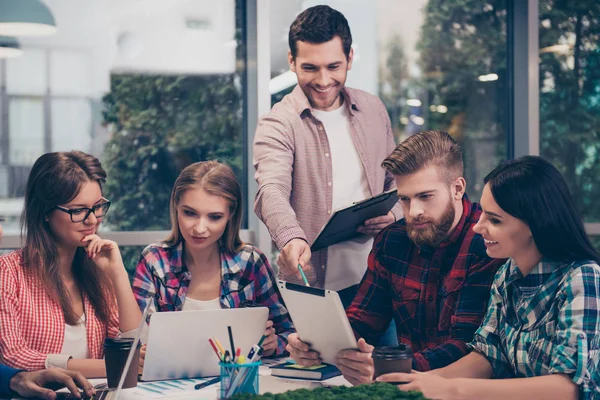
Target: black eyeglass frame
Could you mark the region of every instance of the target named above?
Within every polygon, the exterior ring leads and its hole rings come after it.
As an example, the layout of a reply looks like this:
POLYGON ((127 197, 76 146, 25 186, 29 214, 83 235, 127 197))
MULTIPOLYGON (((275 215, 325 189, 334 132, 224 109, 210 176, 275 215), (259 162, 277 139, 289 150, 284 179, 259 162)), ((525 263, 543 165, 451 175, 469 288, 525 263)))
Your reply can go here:
POLYGON ((108 213, 111 203, 108 199, 102 197, 101 200, 105 200, 101 203, 96 205, 91 208, 85 207, 80 207, 71 209, 57 205, 54 208, 70 215, 70 218, 73 223, 84 222, 90 215, 93 212, 97 219, 105 216, 108 213), (87 210, 83 219, 75 221, 73 214, 77 212, 78 213, 84 210, 87 210), (96 214, 96 210, 101 210, 105 206, 105 211, 103 214, 99 215, 96 214))

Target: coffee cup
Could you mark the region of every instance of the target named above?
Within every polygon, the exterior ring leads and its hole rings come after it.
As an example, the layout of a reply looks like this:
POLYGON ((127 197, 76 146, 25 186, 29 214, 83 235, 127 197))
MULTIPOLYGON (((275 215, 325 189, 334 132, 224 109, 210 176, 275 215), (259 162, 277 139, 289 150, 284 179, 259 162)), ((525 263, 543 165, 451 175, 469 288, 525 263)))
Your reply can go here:
MULTIPOLYGON (((134 339, 128 338, 106 338, 104 344, 105 363, 107 378, 107 383, 109 388, 117 388, 130 351, 132 347, 134 339)), ((124 389, 137 386, 140 351, 140 343, 136 349, 123 385, 124 389)))
POLYGON ((413 352, 409 345, 401 344, 397 346, 390 346, 376 347, 373 351, 371 356, 373 360, 375 373, 374 374, 374 379, 384 374, 397 372, 410 373, 412 368, 412 360, 413 352))

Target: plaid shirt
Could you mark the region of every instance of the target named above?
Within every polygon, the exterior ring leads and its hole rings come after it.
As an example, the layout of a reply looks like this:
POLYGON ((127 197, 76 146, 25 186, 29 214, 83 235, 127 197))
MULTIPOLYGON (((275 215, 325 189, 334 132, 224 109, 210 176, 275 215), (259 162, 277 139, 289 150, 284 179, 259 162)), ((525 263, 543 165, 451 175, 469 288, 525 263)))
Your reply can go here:
POLYGON ((492 286, 489 310, 470 347, 486 356, 493 368, 495 378, 518 377, 531 377, 559 373, 569 375, 580 388, 580 399, 600 398, 600 267, 594 261, 568 264, 543 260, 524 278, 514 261, 510 260, 498 272, 492 286))
MULTIPOLYGON (((18 250, 0 257, 0 362, 11 367, 29 370, 45 369, 47 359, 67 359, 68 355, 60 355, 64 341, 65 325, 64 314, 60 305, 48 296, 38 278, 22 265, 22 252, 18 250)), ((118 310, 116 299, 112 303, 109 323, 105 324, 99 320, 87 296, 83 292, 83 300, 86 319, 86 330, 89 358, 100 360, 103 356, 103 343, 106 337, 113 338, 120 334, 118 310)))
POLYGON ((414 351, 413 369, 423 371, 444 367, 468 354, 467 343, 471 341, 485 313, 493 276, 504 260, 493 260, 487 256, 483 238, 471 230, 481 215, 481 208, 476 204, 471 203, 465 194, 463 201, 463 214, 449 238, 436 248, 418 247, 408 238, 404 219, 388 226, 378 234, 368 260, 368 268, 360 285, 358 294, 346 312, 356 335, 365 338, 366 342, 376 343, 393 318, 396 323, 399 342, 410 345, 414 351))
MULTIPOLYGON (((241 303, 248 302, 262 305, 269 308, 269 317, 278 336, 278 343, 275 355, 281 355, 286 353, 287 336, 295 330, 279 293, 272 270, 264 254, 258 249, 247 244, 238 254, 221 253, 222 266, 221 273, 220 302, 222 308, 239 308, 241 303)), ((145 309, 148 297, 154 297, 154 305, 150 307, 150 311, 182 311, 191 277, 191 273, 183 263, 183 242, 173 247, 163 244, 157 244, 146 247, 137 266, 132 286, 134 295, 141 309, 145 309)))

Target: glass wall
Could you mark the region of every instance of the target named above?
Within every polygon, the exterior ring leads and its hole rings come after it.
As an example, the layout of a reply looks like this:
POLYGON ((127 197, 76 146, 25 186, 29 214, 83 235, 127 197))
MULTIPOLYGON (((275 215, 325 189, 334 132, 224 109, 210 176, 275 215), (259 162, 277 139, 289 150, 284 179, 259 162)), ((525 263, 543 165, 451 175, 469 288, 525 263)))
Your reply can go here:
POLYGON ((566 179, 578 207, 582 213, 586 222, 600 222, 600 179, 600 165, 597 161, 600 157, 600 78, 600 2, 592 0, 584 0, 575 2, 546 0, 539 0, 540 104, 540 154, 560 169, 566 179))
POLYGON ((387 107, 397 142, 424 129, 439 129, 447 131, 460 142, 464 150, 468 191, 472 199, 479 199, 483 177, 501 161, 507 157, 507 120, 508 98, 506 37, 507 1, 474 2, 430 0, 400 1, 392 0, 332 0, 326 1, 292 0, 281 2, 271 2, 271 86, 272 102, 277 102, 292 89, 296 81, 287 64, 287 32, 295 16, 305 8, 318 4, 327 4, 343 13, 348 19, 353 36, 355 58, 347 82, 348 86, 362 89, 379 96, 387 107))
POLYGON ((19 58, 0 60, 0 215, 8 220, 2 224, 6 235, 17 234, 26 180, 34 161, 44 152, 76 149, 91 153, 100 158, 109 175, 104 194, 114 203, 101 229, 109 231, 169 230, 168 201, 174 180, 184 167, 196 161, 216 159, 232 165, 244 189, 247 183, 242 144, 244 135, 245 31, 245 0, 168 0, 145 0, 143 5, 137 0, 44 0, 57 21, 58 32, 53 36, 37 38, 20 38, 23 54, 19 58))

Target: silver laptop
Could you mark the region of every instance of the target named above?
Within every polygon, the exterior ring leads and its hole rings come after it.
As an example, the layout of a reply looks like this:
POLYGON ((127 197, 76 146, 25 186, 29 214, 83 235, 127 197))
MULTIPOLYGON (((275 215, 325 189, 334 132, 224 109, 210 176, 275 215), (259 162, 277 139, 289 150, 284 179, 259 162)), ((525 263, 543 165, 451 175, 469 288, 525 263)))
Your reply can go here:
POLYGON ((252 307, 246 308, 192 311, 166 312, 159 312, 151 315, 146 353, 142 377, 142 381, 206 377, 219 375, 220 370, 218 357, 207 340, 213 337, 219 340, 225 350, 232 352, 227 327, 231 325, 235 348, 241 348, 244 355, 257 343, 265 332, 268 315, 268 307, 252 307))

